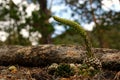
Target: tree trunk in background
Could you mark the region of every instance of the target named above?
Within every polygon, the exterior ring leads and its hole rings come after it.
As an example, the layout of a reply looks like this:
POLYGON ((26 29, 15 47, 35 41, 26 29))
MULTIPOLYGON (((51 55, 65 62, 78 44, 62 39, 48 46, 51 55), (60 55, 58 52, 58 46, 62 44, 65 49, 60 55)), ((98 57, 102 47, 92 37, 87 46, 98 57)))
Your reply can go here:
POLYGON ((99 41, 99 46, 102 48, 109 48, 109 45, 107 40, 105 40, 104 33, 105 35, 105 31, 101 29, 100 28, 97 32, 98 37, 99 41))
POLYGON ((51 35, 54 29, 53 28, 49 22, 49 17, 50 19, 51 14, 50 10, 47 9, 47 0, 38 0, 40 7, 40 13, 42 21, 41 23, 40 21, 40 29, 42 29, 40 33, 41 33, 42 37, 40 40, 40 44, 46 44, 51 43, 51 35))
POLYGON ((100 28, 101 26, 100 25, 102 24, 98 24, 96 17, 94 13, 94 9, 92 7, 92 0, 90 0, 90 5, 92 14, 93 20, 96 26, 96 30, 95 28, 96 31, 95 36, 96 34, 99 42, 99 47, 104 48, 109 48, 108 41, 105 40, 104 33, 105 31, 100 28))

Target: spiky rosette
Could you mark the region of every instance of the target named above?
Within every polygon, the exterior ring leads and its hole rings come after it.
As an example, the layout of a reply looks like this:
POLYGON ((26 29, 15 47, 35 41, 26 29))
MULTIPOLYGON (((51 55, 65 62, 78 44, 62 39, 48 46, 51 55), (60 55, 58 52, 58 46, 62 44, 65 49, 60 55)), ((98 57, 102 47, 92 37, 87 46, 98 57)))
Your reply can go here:
POLYGON ((102 67, 101 61, 97 58, 95 57, 87 57, 83 62, 89 66, 92 66, 97 69, 101 69, 102 67))

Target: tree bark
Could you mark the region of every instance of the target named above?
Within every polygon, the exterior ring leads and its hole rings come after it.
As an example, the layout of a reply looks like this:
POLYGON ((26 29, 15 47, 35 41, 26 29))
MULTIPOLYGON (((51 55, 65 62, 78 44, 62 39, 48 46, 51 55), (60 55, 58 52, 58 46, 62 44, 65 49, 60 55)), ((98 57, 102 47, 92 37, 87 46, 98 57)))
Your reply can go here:
POLYGON ((90 0, 90 5, 92 17, 96 27, 96 31, 97 37, 99 41, 99 46, 102 48, 109 48, 109 46, 108 42, 103 38, 106 38, 102 35, 104 35, 104 30, 100 28, 101 26, 101 24, 98 24, 94 11, 93 7, 92 9, 92 4, 93 0, 90 0))
POLYGON ((52 40, 51 35, 54 31, 54 29, 50 23, 49 24, 49 19, 51 16, 51 11, 47 9, 47 0, 38 0, 40 7, 40 13, 42 21, 42 22, 39 23, 40 30, 41 29, 42 29, 40 33, 41 33, 42 37, 41 36, 40 43, 43 44, 48 44, 52 43, 52 40), (51 29, 51 30, 50 31, 50 29, 51 29))
MULTIPOLYGON (((36 66, 43 67, 53 63, 65 63, 63 62, 70 63, 83 63, 81 62, 85 59, 86 55, 86 51, 85 48, 84 48, 80 46, 68 45, 70 46, 66 45, 40 45, 38 46, 25 46, 27 47, 21 46, 1 46, 0 49, 0 65, 11 65, 16 64, 24 66, 36 66)), ((113 49, 101 48, 93 48, 92 50, 95 54, 95 56, 99 58, 101 61, 104 69, 105 68, 112 70, 120 70, 120 50, 113 49)))

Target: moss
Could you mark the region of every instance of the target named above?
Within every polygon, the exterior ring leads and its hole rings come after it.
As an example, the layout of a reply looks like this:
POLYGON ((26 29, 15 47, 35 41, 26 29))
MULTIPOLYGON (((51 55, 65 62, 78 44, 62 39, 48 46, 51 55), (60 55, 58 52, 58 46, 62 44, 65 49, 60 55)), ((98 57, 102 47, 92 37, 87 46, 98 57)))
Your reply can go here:
POLYGON ((78 74, 80 75, 87 76, 91 76, 91 77, 96 75, 96 74, 100 72, 99 70, 94 68, 93 66, 89 66, 85 64, 82 64, 80 68, 79 66, 79 70, 78 74))

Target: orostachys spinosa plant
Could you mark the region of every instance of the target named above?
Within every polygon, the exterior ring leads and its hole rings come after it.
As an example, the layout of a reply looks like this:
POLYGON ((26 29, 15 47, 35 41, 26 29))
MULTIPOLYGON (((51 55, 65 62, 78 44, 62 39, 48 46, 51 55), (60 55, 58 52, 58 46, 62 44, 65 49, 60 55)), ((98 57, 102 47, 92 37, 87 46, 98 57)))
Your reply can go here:
POLYGON ((76 22, 62 18, 55 16, 53 16, 54 19, 59 22, 69 26, 71 27, 80 34, 84 41, 86 50, 87 52, 86 51, 87 57, 83 62, 88 65, 90 66, 94 66, 92 67, 99 69, 102 67, 100 60, 97 58, 95 56, 91 49, 92 47, 91 48, 91 43, 90 42, 87 34, 85 30, 76 22))

